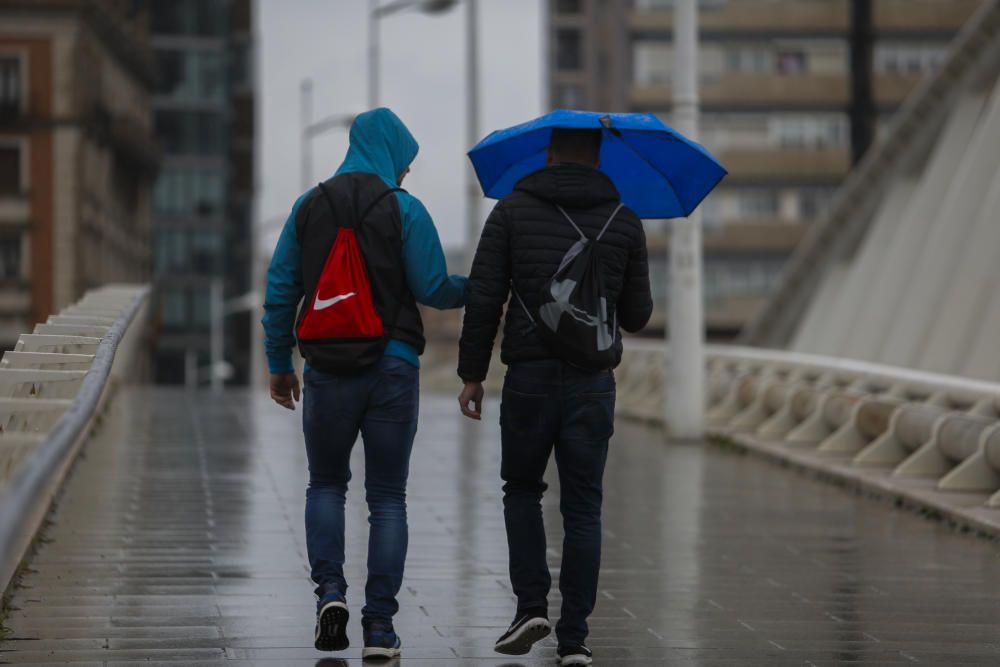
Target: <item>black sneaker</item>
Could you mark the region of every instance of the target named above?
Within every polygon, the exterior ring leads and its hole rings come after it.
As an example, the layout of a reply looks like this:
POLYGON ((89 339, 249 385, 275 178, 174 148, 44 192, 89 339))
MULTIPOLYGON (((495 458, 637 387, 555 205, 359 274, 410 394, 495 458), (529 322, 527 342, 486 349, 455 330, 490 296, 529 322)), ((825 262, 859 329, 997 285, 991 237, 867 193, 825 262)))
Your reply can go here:
POLYGON ((329 592, 318 603, 314 646, 319 651, 341 651, 349 648, 349 642, 346 631, 349 614, 344 596, 338 592, 329 592))
POLYGON ((523 655, 528 653, 534 643, 549 635, 551 631, 551 625, 547 617, 547 611, 541 608, 527 610, 518 614, 508 630, 497 641, 494 648, 496 652, 507 655, 523 655))
POLYGON ((592 652, 585 646, 581 644, 568 644, 557 647, 557 654, 560 659, 560 665, 564 667, 572 665, 588 665, 592 664, 592 652))

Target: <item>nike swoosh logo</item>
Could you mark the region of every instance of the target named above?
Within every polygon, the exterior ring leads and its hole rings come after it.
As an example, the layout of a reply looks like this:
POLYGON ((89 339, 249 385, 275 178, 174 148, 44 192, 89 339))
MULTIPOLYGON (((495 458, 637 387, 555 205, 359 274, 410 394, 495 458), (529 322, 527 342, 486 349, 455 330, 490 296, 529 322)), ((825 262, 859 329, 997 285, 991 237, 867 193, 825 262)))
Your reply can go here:
POLYGON ((356 293, 352 292, 346 294, 340 295, 327 299, 322 299, 317 295, 314 304, 314 310, 318 311, 325 309, 351 297, 356 296, 356 293))

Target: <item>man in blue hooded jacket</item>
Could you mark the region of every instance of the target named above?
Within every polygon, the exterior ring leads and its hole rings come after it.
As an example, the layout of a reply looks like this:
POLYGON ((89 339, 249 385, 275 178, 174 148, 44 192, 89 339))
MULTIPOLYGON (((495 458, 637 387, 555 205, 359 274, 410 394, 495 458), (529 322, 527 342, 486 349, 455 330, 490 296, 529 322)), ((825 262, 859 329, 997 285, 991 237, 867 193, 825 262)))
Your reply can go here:
POLYGON ((351 128, 349 152, 334 177, 298 198, 282 231, 269 268, 263 321, 272 399, 291 410, 301 391, 292 363, 297 313, 329 307, 337 299, 318 300, 317 284, 339 228, 351 217, 366 267, 375 306, 385 328, 387 342, 379 362, 349 375, 321 368, 320 357, 305 353, 303 425, 309 470, 305 517, 308 556, 318 601, 315 645, 318 650, 342 650, 348 648, 344 540, 344 505, 350 475, 349 456, 359 433, 364 440, 366 497, 369 508, 368 578, 362 617, 365 644, 363 657, 398 657, 401 643, 392 625, 403 574, 408 538, 405 497, 410 455, 417 427, 419 387, 418 371, 424 340, 417 303, 441 309, 464 306, 466 277, 448 275, 439 237, 428 212, 417 198, 398 189, 419 149, 416 141, 399 118, 389 109, 379 108, 358 115, 351 128))

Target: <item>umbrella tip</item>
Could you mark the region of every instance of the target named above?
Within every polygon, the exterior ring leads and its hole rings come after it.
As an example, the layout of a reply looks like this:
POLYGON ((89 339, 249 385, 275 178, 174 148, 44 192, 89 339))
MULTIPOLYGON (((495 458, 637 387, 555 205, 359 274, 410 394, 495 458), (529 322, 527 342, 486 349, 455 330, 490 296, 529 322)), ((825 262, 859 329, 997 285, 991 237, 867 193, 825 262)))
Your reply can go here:
POLYGON ((622 133, 618 129, 613 127, 612 122, 610 115, 606 114, 599 119, 599 121, 604 128, 608 130, 613 134, 620 137, 622 133))

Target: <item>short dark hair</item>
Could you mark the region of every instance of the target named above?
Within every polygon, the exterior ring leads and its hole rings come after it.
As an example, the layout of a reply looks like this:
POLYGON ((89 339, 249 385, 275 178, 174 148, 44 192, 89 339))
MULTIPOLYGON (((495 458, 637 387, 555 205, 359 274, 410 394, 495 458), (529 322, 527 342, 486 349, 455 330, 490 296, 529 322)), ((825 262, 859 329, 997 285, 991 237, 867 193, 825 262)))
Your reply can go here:
POLYGON ((549 148, 554 158, 559 161, 576 162, 587 164, 597 164, 599 160, 602 141, 602 129, 552 128, 549 148))

